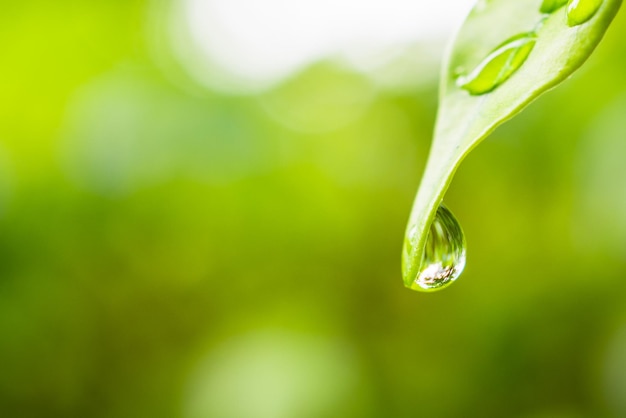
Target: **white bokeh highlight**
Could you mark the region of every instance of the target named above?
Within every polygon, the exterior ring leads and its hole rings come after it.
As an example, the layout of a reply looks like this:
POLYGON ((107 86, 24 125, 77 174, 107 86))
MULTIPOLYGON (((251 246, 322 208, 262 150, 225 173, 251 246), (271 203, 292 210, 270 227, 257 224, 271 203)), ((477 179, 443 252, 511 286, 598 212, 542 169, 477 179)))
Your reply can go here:
POLYGON ((190 71, 195 74, 220 72, 218 80, 237 80, 241 83, 265 85, 272 84, 312 62, 329 57, 338 58, 371 56, 375 61, 388 56, 383 52, 419 42, 446 39, 461 22, 474 2, 473 0, 448 0, 444 2, 417 0, 182 0, 181 18, 195 53, 203 55, 202 59, 212 65, 212 70, 194 68, 190 71))

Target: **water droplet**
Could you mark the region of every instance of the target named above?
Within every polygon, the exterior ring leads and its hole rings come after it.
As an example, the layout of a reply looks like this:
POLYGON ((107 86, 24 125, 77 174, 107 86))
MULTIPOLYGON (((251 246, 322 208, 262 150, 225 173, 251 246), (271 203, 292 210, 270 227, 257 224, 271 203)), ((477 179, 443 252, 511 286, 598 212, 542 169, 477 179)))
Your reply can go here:
POLYGON ((515 73, 524 62, 532 50, 536 42, 537 37, 535 32, 529 32, 514 36, 501 44, 497 47, 468 75, 462 76, 457 79, 457 85, 466 90, 473 95, 481 95, 492 91, 515 73))
POLYGON ((603 1, 604 0, 570 0, 567 9, 567 15, 568 25, 571 27, 584 23, 593 17, 600 7, 603 1))
POLYGON ((540 12, 546 14, 550 14, 554 12, 560 8, 568 3, 568 0, 544 0, 540 8, 540 12))
MULTIPOLYGON (((444 206, 440 204, 434 220, 429 229, 420 267, 415 279, 410 287, 415 290, 428 291, 440 290, 454 282, 460 275, 465 267, 466 255, 466 247, 465 238, 460 225, 452 213, 444 206)), ((411 235, 415 230, 409 233, 409 241, 413 241, 411 235)))

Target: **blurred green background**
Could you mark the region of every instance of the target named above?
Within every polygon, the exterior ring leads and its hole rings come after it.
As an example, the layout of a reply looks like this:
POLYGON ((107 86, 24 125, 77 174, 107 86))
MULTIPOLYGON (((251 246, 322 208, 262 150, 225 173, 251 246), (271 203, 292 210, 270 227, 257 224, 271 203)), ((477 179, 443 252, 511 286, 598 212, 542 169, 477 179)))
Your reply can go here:
MULTIPOLYGON (((593 57, 575 76, 498 130, 464 161, 445 199, 464 227, 468 243, 468 265, 459 282, 438 294, 421 294, 402 288, 400 255, 405 225, 429 147, 436 109, 437 62, 425 57, 413 82, 395 83, 364 75, 334 60, 313 63, 271 89, 253 94, 230 95, 210 90, 193 81, 172 53, 159 24, 170 12, 163 1, 31 1, 3 3, 0 24, 0 417, 120 417, 125 418, 514 417, 533 418, 626 417, 626 43, 626 17, 622 12, 593 57)), ((411 59, 420 64, 420 47, 411 48, 411 59)), ((386 80, 393 80, 394 68, 388 68, 386 80)))

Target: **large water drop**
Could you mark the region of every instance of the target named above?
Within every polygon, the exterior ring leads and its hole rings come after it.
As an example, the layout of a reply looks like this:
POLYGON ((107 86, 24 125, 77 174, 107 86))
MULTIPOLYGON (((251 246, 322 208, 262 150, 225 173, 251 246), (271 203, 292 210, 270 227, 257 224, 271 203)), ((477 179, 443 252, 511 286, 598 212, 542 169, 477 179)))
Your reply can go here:
MULTIPOLYGON (((459 223, 451 212, 444 206, 440 204, 434 220, 429 229, 420 266, 417 274, 411 285, 412 290, 431 291, 439 290, 453 283, 460 275, 465 267, 466 255, 466 244, 463 232, 459 223)), ((409 236, 410 243, 413 237, 409 236)))

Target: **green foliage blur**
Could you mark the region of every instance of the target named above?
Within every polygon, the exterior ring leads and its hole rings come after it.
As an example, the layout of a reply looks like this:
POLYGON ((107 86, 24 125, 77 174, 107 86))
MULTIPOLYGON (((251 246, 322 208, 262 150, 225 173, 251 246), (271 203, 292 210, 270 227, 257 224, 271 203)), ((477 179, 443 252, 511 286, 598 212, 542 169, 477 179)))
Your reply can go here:
POLYGON ((232 96, 201 87, 173 59, 151 19, 161 2, 127 1, 32 0, 3 4, 0 19, 0 417, 193 418, 483 417, 560 418, 626 417, 626 163, 626 16, 622 12, 593 57, 575 76, 501 128, 464 161, 445 199, 462 224, 468 240, 468 265, 457 283, 442 292, 426 295, 404 289, 400 275, 400 255, 405 225, 427 154, 437 105, 436 66, 426 60, 414 83, 390 84, 360 74, 334 61, 315 63, 267 92, 232 96))

